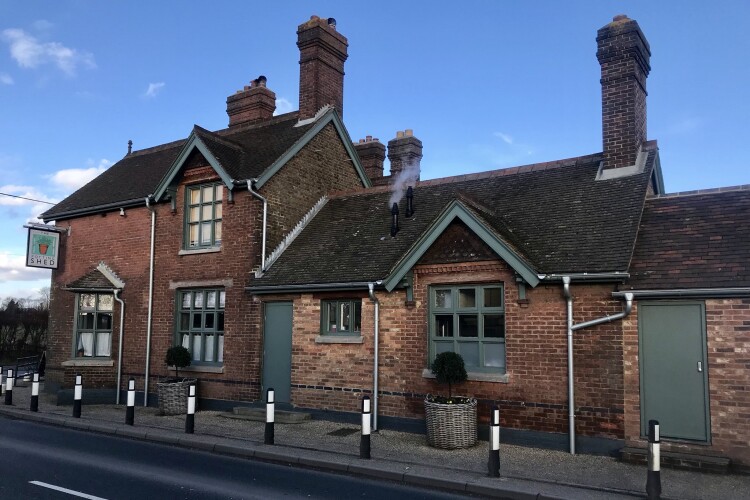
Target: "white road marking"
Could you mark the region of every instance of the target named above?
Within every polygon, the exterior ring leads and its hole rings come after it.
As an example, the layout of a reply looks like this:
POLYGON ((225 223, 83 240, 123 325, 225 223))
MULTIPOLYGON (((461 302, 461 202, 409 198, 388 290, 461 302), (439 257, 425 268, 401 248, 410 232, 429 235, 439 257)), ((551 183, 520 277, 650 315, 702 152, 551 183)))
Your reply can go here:
POLYGON ((90 500, 107 500, 103 498, 69 489, 38 481, 30 481, 29 483, 34 485, 43 487, 78 497, 83 498, 90 500))

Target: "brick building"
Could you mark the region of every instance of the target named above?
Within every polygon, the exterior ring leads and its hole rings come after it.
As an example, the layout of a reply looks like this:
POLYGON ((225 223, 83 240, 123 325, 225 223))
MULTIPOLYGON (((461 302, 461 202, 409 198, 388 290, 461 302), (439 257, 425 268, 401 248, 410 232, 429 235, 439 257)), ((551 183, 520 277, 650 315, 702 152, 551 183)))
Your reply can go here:
POLYGON ((278 402, 340 416, 356 413, 363 393, 374 396, 381 425, 420 425, 424 395, 440 391, 427 367, 439 351, 461 352, 471 373, 459 391, 478 398, 481 409, 499 403, 506 436, 594 451, 645 447, 645 422, 659 418, 666 450, 729 458, 740 466, 750 466, 750 393, 747 389, 750 372, 750 187, 690 193, 664 194, 658 146, 646 136, 646 87, 651 49, 636 22, 620 15, 597 32, 597 57, 601 66, 603 151, 569 159, 441 179, 419 181, 422 142, 407 129, 387 143, 392 175, 384 176, 385 145, 369 137, 353 144, 343 124, 343 77, 348 43, 332 21, 314 17, 297 29, 300 52, 300 111, 273 117, 275 97, 262 76, 227 100, 229 128, 211 132, 195 125, 186 140, 133 152, 42 216, 62 228, 60 269, 53 272, 47 388, 65 394, 78 371, 107 398, 123 388, 127 377, 135 377, 145 402, 155 403, 154 383, 170 374, 162 359, 167 348, 178 343, 190 348, 202 405, 217 408, 261 401, 266 387, 274 387, 278 402))

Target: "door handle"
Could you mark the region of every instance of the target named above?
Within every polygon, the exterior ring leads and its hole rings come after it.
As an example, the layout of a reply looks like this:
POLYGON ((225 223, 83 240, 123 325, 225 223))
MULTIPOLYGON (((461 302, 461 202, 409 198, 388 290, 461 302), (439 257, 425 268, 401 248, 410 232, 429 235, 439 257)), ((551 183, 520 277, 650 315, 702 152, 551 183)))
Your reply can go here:
POLYGON ((697 363, 697 370, 698 372, 702 372, 703 370, 702 363, 703 362, 699 361, 697 363))

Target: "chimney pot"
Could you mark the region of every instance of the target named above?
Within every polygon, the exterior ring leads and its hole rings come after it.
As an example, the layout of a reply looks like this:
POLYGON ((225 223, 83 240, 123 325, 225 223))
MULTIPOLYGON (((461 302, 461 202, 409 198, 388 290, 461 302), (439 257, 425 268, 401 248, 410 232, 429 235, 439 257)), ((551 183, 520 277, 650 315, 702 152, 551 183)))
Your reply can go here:
POLYGON ((402 131, 397 131, 396 136, 396 138, 403 138, 404 136, 404 132, 402 131))
POLYGON ((628 18, 628 16, 624 14, 618 14, 613 17, 613 22, 617 22, 623 20, 627 20, 628 18))
POLYGON ((412 137, 413 135, 413 130, 411 129, 407 129, 404 131, 404 135, 407 137, 412 137))
POLYGON ((267 78, 262 75, 251 81, 251 85, 243 87, 244 89, 227 98, 227 113, 229 117, 229 127, 267 119, 272 117, 276 107, 276 94, 266 87, 267 78))

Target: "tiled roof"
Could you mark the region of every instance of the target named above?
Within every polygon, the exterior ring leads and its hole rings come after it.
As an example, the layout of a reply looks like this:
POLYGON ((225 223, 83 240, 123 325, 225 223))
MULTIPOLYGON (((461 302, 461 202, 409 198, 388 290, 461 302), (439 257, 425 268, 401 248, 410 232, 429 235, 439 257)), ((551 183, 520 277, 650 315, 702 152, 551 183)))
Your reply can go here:
POLYGON ((390 192, 384 187, 373 188, 361 193, 343 194, 333 197, 264 275, 250 282, 252 287, 373 281, 385 278, 449 203, 456 199, 471 209, 504 241, 540 273, 625 271, 628 265, 656 152, 651 150, 644 173, 603 181, 595 180, 602 156, 595 155, 562 161, 417 183, 414 189, 414 217, 405 219, 405 200, 400 201, 400 231, 394 239, 390 237, 390 192))
POLYGON ((679 194, 647 199, 630 270, 631 277, 624 289, 649 290, 668 289, 750 287, 750 185, 732 189, 679 194))
MULTIPOLYGON (((177 158, 186 139, 136 152, 126 156, 90 182, 41 215, 45 221, 59 219, 79 211, 140 200, 154 193, 155 189, 177 158)), ((315 123, 296 127, 298 112, 292 112, 259 124, 235 127, 214 132, 196 126, 193 130, 217 158, 229 175, 238 181, 257 177, 297 142, 315 123)))
POLYGON ((81 277, 68 284, 64 287, 65 289, 80 290, 111 290, 115 287, 111 281, 98 269, 94 269, 81 277))

